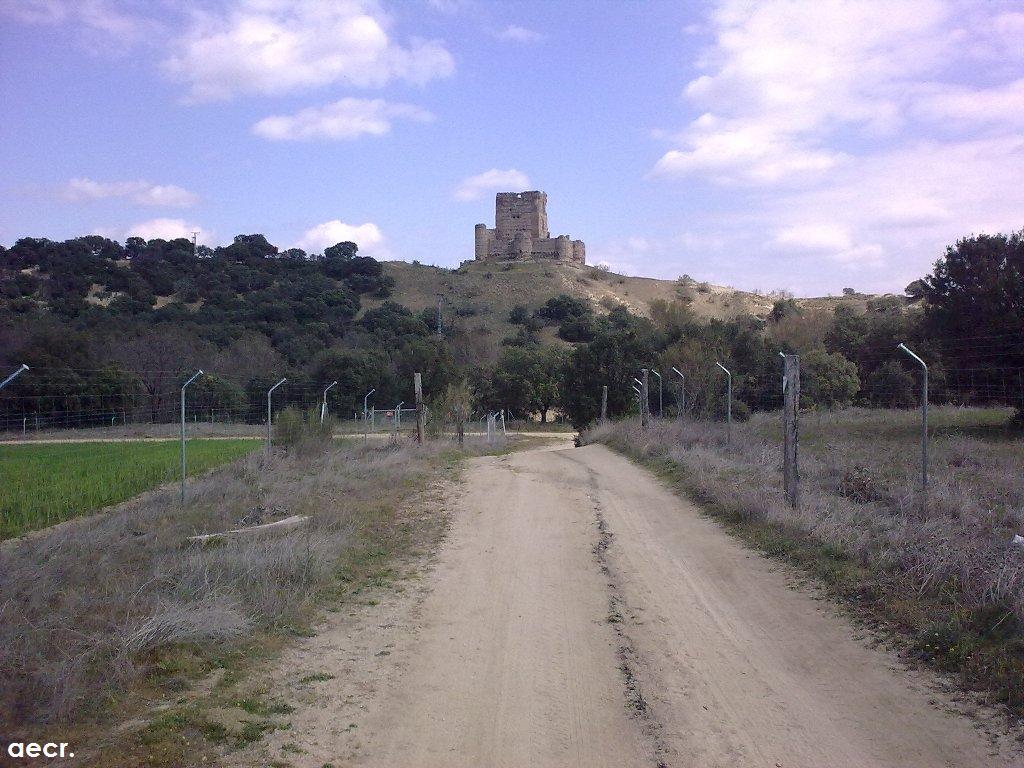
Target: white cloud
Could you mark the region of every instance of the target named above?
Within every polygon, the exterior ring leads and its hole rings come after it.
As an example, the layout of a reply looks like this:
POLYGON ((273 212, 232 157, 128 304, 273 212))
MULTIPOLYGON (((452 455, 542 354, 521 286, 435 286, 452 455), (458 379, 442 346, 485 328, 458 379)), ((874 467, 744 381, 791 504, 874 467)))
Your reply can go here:
POLYGON ((781 271, 787 281, 836 286, 836 266, 863 270, 864 288, 894 288, 926 273, 948 244, 971 233, 1018 230, 1024 208, 1024 138, 1024 48, 1020 44, 1024 13, 999 13, 1008 4, 941 0, 792 2, 785 0, 721 0, 709 16, 714 42, 695 63, 700 71, 682 91, 695 116, 681 132, 651 132, 672 145, 653 166, 650 176, 698 178, 731 188, 718 211, 693 219, 695 228, 726 230, 751 245, 741 279, 754 286, 781 271))
POLYGON ((114 198, 126 198, 139 205, 159 207, 190 207, 198 201, 198 196, 189 190, 173 185, 159 185, 144 181, 99 182, 86 178, 73 178, 59 188, 58 193, 61 198, 74 202, 91 201, 114 198))
POLYGON ((379 87, 395 79, 419 84, 454 72, 454 60, 441 42, 413 39, 405 46, 394 41, 388 32, 389 21, 376 3, 371 0, 235 0, 224 14, 197 13, 193 27, 173 47, 176 52, 163 63, 167 74, 188 85, 190 101, 224 100, 240 94, 280 94, 337 83, 358 87, 379 87))
POLYGON ((538 42, 543 39, 543 35, 531 29, 516 25, 509 25, 497 35, 501 39, 515 42, 528 43, 538 42))
POLYGON ((78 28, 105 33, 124 42, 135 41, 154 31, 158 26, 154 21, 140 15, 128 13, 109 0, 0 0, 0 15, 5 15, 23 23, 56 25, 71 24, 78 28))
POLYGON ((529 178, 521 171, 514 169, 503 170, 497 169, 491 169, 480 174, 465 178, 454 191, 453 196, 458 201, 470 201, 480 199, 485 193, 504 191, 519 191, 528 190, 531 185, 529 178))
POLYGON ((413 105, 387 102, 381 99, 368 100, 348 97, 324 106, 304 109, 295 114, 270 116, 257 122, 252 129, 255 134, 272 140, 303 140, 320 138, 339 140, 351 140, 365 134, 379 136, 390 132, 393 119, 407 119, 422 122, 433 120, 432 113, 413 105))
POLYGON ((784 227, 776 230, 774 240, 777 245, 815 252, 820 251, 845 251, 851 247, 850 234, 847 228, 843 226, 829 223, 815 223, 784 227))
POLYGON ((306 231, 296 243, 296 247, 300 248, 310 253, 318 253, 335 244, 346 241, 355 242, 362 253, 380 258, 387 255, 384 236, 376 224, 369 222, 359 225, 352 225, 336 219, 316 225, 306 231))
POLYGON ((767 126, 732 121, 727 125, 720 125, 715 121, 698 119, 686 139, 687 149, 668 151, 656 164, 652 174, 666 176, 702 173, 721 183, 744 181, 758 183, 772 183, 797 174, 818 174, 831 169, 846 158, 845 153, 814 148, 796 140, 791 136, 767 126))
POLYGON ((966 124, 988 123, 1024 125, 1024 78, 989 88, 970 88, 962 86, 938 86, 924 89, 924 94, 917 99, 913 107, 915 114, 922 118, 939 123, 950 121, 956 127, 962 127, 966 124))
POLYGON ((901 124, 900 103, 907 82, 940 64, 946 41, 956 35, 943 26, 949 14, 941 0, 906 0, 896 4, 880 0, 849 3, 838 0, 823 0, 810 4, 777 0, 753 3, 748 0, 732 0, 722 3, 712 17, 717 41, 700 62, 708 71, 687 84, 684 96, 706 110, 680 137, 680 147, 665 154, 654 169, 662 175, 704 173, 719 181, 777 182, 794 176, 819 175, 843 159, 846 154, 826 145, 832 132, 851 126, 877 136, 893 132, 901 124))
POLYGON ((199 243, 210 243, 213 238, 212 233, 193 223, 188 223, 182 219, 162 218, 155 218, 129 227, 124 233, 125 237, 141 237, 147 240, 154 239, 162 239, 169 240, 179 238, 191 239, 194 232, 198 232, 197 239, 199 243))

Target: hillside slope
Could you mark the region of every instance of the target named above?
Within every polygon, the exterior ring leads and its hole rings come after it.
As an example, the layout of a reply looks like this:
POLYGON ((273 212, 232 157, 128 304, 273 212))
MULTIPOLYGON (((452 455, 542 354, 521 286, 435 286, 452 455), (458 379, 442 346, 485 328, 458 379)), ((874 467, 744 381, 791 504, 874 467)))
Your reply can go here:
MULTIPOLYGON (((562 294, 588 300, 599 314, 618 304, 624 304, 633 313, 649 317, 651 302, 689 298, 691 309, 698 318, 724 320, 746 315, 764 318, 771 310, 777 296, 757 294, 696 281, 667 280, 625 276, 592 267, 549 261, 505 262, 467 262, 455 270, 398 261, 384 263, 384 273, 395 281, 391 299, 416 312, 435 307, 440 295, 444 322, 469 333, 491 338, 495 346, 505 337, 515 333, 517 327, 509 322, 509 312, 517 305, 524 305, 531 311, 543 305, 549 298, 562 294)), ((798 299, 797 303, 810 309, 830 311, 841 301, 863 304, 867 296, 798 299)), ((367 307, 377 306, 380 302, 367 297, 362 304, 367 307)), ((547 335, 555 341, 554 329, 546 329, 547 335)))

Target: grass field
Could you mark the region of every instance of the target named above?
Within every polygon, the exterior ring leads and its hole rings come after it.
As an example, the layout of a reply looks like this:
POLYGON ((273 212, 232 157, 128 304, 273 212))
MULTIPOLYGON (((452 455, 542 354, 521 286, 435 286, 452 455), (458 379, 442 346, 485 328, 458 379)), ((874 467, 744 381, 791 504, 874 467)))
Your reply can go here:
MULTIPOLYGON (((0 540, 41 528, 115 504, 177 477, 180 471, 179 441, 169 440, 144 442, 95 442, 29 445, 0 445, 0 540)), ((226 440, 189 440, 187 453, 189 475, 199 473, 247 454, 261 445, 260 441, 240 439, 226 440)))

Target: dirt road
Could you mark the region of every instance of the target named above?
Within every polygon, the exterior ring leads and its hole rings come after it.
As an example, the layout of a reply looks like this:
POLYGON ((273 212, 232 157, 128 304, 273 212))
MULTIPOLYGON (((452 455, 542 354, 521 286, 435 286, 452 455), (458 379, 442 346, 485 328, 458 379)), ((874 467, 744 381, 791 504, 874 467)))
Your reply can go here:
POLYGON ((601 446, 537 450, 474 460, 451 509, 451 529, 434 565, 416 587, 385 595, 333 624, 285 658, 279 680, 294 680, 301 671, 331 670, 335 677, 311 691, 282 681, 279 690, 304 702, 292 716, 292 730, 272 736, 265 757, 284 757, 294 766, 379 766, 388 768, 610 766, 844 768, 1020 765, 1016 758, 983 733, 981 722, 961 715, 929 676, 904 669, 891 654, 869 647, 829 604, 791 585, 785 569, 746 549, 640 469, 601 446))

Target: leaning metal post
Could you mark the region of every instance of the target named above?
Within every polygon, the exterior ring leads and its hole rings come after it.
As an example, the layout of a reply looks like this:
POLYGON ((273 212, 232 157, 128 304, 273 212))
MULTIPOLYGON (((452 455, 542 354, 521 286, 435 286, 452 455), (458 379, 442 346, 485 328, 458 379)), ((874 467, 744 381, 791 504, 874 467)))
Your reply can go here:
POLYGON ((329 390, 338 384, 338 380, 335 380, 324 389, 323 394, 320 423, 323 425, 327 409, 327 394, 329 390))
POLYGON ((659 378, 659 418, 663 418, 663 382, 661 374, 656 370, 652 368, 651 372, 659 378))
POLYGON ((732 397, 731 376, 731 372, 720 363, 716 361, 716 365, 726 373, 728 378, 727 389, 727 445, 731 445, 731 405, 732 397))
POLYGON ((190 379, 185 382, 181 388, 181 466, 181 501, 184 505, 185 499, 186 459, 185 406, 185 389, 197 378, 204 373, 200 368, 190 379))
POLYGON ((897 348, 916 360, 922 369, 921 412, 922 417, 921 430, 921 456, 922 500, 926 499, 928 486, 928 368, 926 363, 903 343, 900 343, 897 348))
POLYGON ((368 417, 367 413, 368 403, 368 398, 375 392, 375 388, 372 388, 364 397, 363 421, 364 427, 364 444, 368 443, 368 417))
POLYGON ((12 373, 1 382, 0 383, 0 390, 22 373, 29 370, 29 366, 25 364, 21 364, 21 366, 12 373))
POLYGON ((267 450, 269 454, 271 448, 272 438, 272 417, 271 406, 272 394, 274 390, 287 381, 287 378, 283 378, 270 388, 267 393, 267 450))
POLYGON ((681 419, 685 410, 685 375, 677 368, 673 366, 672 371, 676 373, 681 379, 680 393, 681 393, 677 406, 678 412, 677 417, 681 419))

